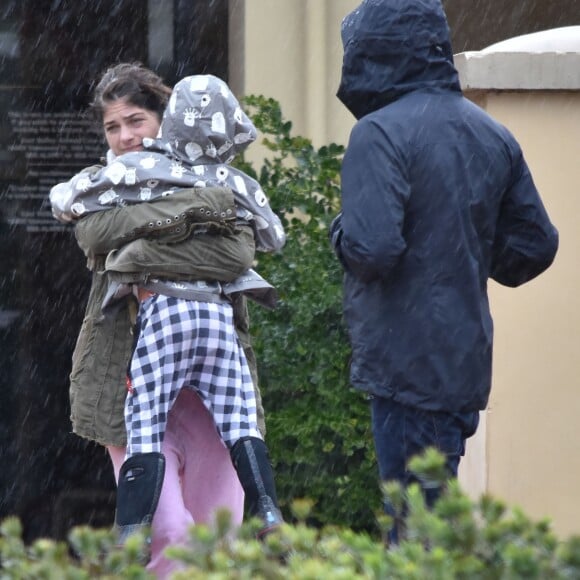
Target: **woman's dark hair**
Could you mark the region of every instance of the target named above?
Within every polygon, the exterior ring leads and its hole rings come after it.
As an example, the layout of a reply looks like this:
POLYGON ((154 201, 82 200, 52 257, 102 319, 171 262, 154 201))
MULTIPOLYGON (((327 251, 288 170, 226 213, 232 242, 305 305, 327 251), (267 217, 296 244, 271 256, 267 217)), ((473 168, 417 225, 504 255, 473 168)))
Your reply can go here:
POLYGON ((90 110, 96 121, 102 122, 104 111, 107 105, 120 99, 126 99, 130 104, 147 110, 156 113, 161 121, 163 112, 171 94, 171 89, 165 85, 159 76, 136 61, 135 63, 122 63, 109 68, 104 72, 94 91, 93 99, 90 105, 90 110))

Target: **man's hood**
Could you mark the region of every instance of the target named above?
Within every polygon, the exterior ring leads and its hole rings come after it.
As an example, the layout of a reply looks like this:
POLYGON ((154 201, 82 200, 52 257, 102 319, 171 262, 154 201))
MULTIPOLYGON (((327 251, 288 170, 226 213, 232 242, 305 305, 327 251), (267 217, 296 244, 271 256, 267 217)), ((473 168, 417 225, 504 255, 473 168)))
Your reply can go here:
POLYGON ((236 155, 256 139, 257 133, 253 123, 242 110, 238 101, 224 81, 212 75, 194 75, 182 79, 175 86, 162 120, 159 137, 170 146, 173 154, 189 165, 224 164, 230 163, 236 155))
POLYGON ((439 88, 460 91, 458 75, 453 63, 453 57, 446 16, 439 0, 364 0, 358 7, 344 18, 341 30, 344 53, 341 83, 337 95, 357 119, 395 100, 405 93, 420 89, 439 88))

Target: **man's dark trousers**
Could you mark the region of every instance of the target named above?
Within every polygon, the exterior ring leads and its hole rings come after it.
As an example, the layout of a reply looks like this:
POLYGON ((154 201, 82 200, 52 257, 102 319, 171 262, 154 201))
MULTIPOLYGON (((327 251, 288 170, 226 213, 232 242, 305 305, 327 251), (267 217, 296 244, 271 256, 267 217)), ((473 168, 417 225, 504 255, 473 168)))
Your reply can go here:
MULTIPOLYGON (((371 400, 372 427, 381 481, 397 480, 405 486, 415 482, 419 483, 425 496, 427 505, 432 506, 442 490, 439 485, 417 480, 407 469, 408 462, 413 456, 421 453, 428 447, 435 447, 446 456, 446 466, 450 477, 456 477, 460 459, 464 453, 466 439, 475 433, 479 419, 479 412, 453 413, 427 411, 404 405, 389 399, 373 396, 371 400)), ((400 541, 402 520, 395 518, 395 524, 388 535, 388 542, 394 544, 400 541)), ((386 503, 385 512, 392 516, 396 516, 392 507, 386 503)))

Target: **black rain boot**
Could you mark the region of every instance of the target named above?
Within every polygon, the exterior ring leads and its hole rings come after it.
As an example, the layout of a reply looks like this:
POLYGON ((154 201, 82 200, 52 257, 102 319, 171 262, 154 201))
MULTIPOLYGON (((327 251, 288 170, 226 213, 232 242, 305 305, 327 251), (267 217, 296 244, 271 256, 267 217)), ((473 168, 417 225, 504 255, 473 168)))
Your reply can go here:
POLYGON ((247 514, 251 517, 257 517, 263 522, 263 526, 258 532, 257 536, 260 540, 284 522, 278 507, 273 471, 269 460, 267 448, 263 440, 253 437, 245 437, 236 442, 230 451, 235 469, 245 493, 245 507, 247 514))
MULTIPOLYGON (((123 546, 128 538, 135 533, 143 531, 147 534, 147 542, 150 546, 151 539, 148 531, 158 504, 165 472, 165 458, 163 454, 155 452, 134 455, 126 460, 121 467, 117 492, 115 523, 115 530, 117 534, 117 546, 123 546)), ((146 556, 147 561, 151 558, 148 552, 146 556)))

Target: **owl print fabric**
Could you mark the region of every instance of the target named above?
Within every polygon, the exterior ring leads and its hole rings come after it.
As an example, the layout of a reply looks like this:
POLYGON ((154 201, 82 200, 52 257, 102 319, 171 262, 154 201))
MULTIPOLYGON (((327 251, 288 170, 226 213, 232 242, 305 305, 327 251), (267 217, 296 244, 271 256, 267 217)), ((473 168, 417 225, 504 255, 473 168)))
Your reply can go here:
POLYGON ((176 84, 163 117, 158 139, 143 139, 144 151, 128 153, 109 160, 107 166, 98 169, 90 168, 78 174, 68 182, 56 185, 51 191, 50 197, 55 217, 61 221, 71 221, 92 212, 153 200, 170 195, 178 189, 189 187, 223 186, 232 189, 238 208, 238 216, 253 225, 257 250, 274 251, 281 249, 285 242, 285 234, 280 220, 272 210, 265 194, 257 181, 230 165, 231 161, 258 137, 256 129, 225 82, 213 75, 195 75, 183 79, 176 84))

